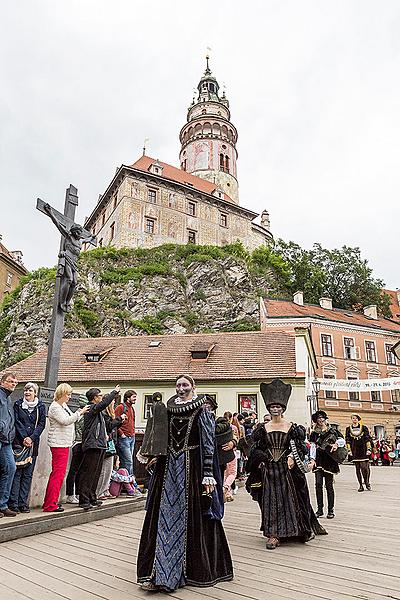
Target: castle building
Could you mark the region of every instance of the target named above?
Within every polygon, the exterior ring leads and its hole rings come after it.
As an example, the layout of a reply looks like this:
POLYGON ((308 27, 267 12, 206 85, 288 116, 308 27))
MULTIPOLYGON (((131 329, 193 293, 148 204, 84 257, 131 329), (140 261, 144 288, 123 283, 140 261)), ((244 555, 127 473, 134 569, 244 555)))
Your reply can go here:
POLYGON ((84 225, 96 235, 100 246, 111 245, 118 247, 154 247, 165 243, 225 245, 239 240, 250 250, 272 241, 268 211, 263 211, 260 224, 254 221, 259 215, 255 212, 239 205, 239 190, 237 174, 237 131, 231 120, 228 100, 223 92, 220 97, 219 84, 211 72, 207 59, 206 70, 198 85, 198 95, 188 109, 187 121, 180 131, 180 169, 143 154, 134 164, 119 167, 104 194, 100 196, 97 204, 84 225))

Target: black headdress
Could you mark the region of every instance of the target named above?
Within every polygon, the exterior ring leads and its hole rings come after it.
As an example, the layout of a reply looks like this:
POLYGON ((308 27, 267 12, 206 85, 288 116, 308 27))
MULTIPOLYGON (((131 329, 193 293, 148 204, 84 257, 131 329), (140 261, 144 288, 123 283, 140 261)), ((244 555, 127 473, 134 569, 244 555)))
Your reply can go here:
POLYGON ((263 397, 266 408, 267 408, 273 404, 277 404, 283 407, 284 410, 286 410, 287 404, 293 387, 289 384, 285 384, 282 380, 278 379, 274 379, 271 383, 267 384, 265 382, 261 383, 260 388, 261 393, 263 397))
POLYGON ((328 419, 328 416, 326 412, 322 410, 319 410, 314 413, 313 413, 311 418, 314 423, 317 423, 317 419, 320 417, 322 417, 324 419, 328 419))

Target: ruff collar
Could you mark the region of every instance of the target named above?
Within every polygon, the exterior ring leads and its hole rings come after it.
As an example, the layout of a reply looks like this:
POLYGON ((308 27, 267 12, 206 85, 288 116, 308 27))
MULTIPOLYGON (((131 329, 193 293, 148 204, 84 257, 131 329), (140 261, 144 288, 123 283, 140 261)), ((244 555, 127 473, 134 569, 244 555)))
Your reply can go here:
POLYGON ((169 412, 174 413, 183 413, 190 412, 196 409, 205 404, 207 399, 205 395, 198 395, 188 402, 182 403, 177 402, 179 396, 175 395, 169 399, 167 403, 167 408, 169 412))

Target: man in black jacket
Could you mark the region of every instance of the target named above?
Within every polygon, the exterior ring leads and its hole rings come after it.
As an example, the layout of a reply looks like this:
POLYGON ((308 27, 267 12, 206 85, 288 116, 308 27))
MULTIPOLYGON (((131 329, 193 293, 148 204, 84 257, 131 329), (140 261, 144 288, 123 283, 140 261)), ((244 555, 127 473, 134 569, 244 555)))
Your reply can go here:
POLYGON ((15 517, 17 513, 8 508, 8 502, 16 468, 14 457, 12 450, 12 445, 15 435, 15 429, 13 405, 9 397, 14 390, 18 382, 14 373, 9 372, 5 372, 0 379, 0 517, 15 517))
POLYGON ((79 495, 79 506, 85 510, 102 505, 101 501, 97 500, 96 494, 96 490, 101 471, 104 458, 107 447, 107 435, 104 418, 102 412, 113 400, 120 391, 120 386, 116 385, 114 390, 109 394, 103 397, 99 388, 91 388, 85 393, 91 408, 84 416, 84 423, 82 435, 82 443, 83 459, 78 471, 76 484, 79 495))

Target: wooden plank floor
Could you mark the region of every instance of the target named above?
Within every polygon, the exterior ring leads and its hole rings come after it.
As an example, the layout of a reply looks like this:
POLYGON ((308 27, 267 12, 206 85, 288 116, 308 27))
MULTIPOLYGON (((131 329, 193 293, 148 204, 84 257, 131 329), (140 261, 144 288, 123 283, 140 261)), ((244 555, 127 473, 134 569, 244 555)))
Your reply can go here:
MULTIPOLYGON (((399 561, 400 557, 400 522, 399 515, 400 467, 376 467, 372 469, 372 492, 358 493, 353 467, 346 464, 336 482, 337 497, 336 518, 331 521, 321 520, 330 533, 307 544, 286 544, 273 551, 266 551, 264 538, 260 535, 258 508, 242 488, 227 508, 224 523, 230 544, 235 566, 235 580, 212 588, 202 589, 187 587, 174 593, 174 598, 181 600, 200 600, 200 596, 222 600, 247 598, 263 600, 271 594, 274 600, 295 599, 323 599, 346 600, 357 598, 369 600, 400 599, 399 561)), ((29 600, 89 600, 150 597, 136 585, 136 555, 143 517, 143 511, 0 544, 0 596, 2 600, 24 599, 29 600)), ((309 480, 313 486, 313 476, 309 480)))

